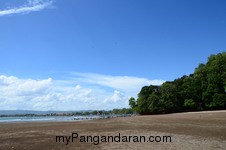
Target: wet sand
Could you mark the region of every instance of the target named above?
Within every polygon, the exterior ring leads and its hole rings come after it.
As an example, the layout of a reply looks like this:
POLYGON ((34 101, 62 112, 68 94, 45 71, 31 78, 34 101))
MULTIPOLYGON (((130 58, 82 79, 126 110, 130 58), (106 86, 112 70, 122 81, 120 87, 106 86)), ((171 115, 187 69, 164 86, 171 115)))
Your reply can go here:
POLYGON ((174 114, 160 115, 127 117, 95 120, 72 122, 58 122, 14 123, 0 123, 0 150, 12 149, 21 150, 25 149, 30 150, 43 150, 47 149, 58 150, 69 149, 67 150, 82 149, 130 149, 134 150, 155 149, 186 149, 190 150, 195 149, 214 149, 226 149, 226 111, 214 111, 210 112, 179 113, 174 114), (65 142, 56 142, 56 136, 69 136, 73 133, 86 136, 112 136, 116 135, 131 136, 144 136, 148 138, 150 136, 172 136, 171 142, 141 142, 143 143, 135 142, 112 142, 108 143, 104 142, 100 142, 98 145, 94 145, 93 142, 86 143, 84 142, 80 142, 78 138, 72 142, 70 141, 67 146, 65 142))

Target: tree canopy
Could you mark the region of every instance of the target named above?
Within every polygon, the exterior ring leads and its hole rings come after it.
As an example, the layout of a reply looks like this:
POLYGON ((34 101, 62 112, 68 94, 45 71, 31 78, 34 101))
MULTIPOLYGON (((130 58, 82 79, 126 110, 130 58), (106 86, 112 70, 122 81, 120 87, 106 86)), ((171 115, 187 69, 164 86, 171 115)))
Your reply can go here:
POLYGON ((132 109, 143 115, 149 114, 170 113, 174 112, 191 111, 205 110, 226 109, 226 53, 224 52, 215 55, 211 55, 208 59, 207 64, 201 64, 197 67, 193 73, 188 76, 185 75, 173 81, 167 81, 160 86, 156 86, 152 85, 143 87, 139 93, 136 101, 133 97, 128 101, 132 109))

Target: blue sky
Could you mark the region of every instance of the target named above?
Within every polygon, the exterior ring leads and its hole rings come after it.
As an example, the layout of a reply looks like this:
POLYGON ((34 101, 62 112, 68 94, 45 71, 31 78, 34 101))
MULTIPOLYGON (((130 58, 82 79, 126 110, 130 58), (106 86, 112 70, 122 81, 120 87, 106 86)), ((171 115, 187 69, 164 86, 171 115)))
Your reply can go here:
POLYGON ((0 91, 4 93, 0 98, 0 108, 5 109, 63 110, 94 109, 107 109, 128 107, 127 101, 130 96, 136 96, 142 86, 152 84, 160 84, 166 80, 171 80, 192 73, 199 63, 205 63, 209 55, 218 53, 226 50, 226 2, 222 0, 215 1, 211 0, 183 0, 151 0, 69 0, 0 0, 0 91))

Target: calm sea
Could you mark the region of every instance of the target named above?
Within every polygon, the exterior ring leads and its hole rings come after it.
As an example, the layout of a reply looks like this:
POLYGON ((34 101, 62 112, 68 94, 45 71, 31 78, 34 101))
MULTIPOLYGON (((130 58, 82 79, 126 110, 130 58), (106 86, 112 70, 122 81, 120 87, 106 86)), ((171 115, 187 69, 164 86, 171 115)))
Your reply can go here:
POLYGON ((50 116, 46 117, 0 117, 0 123, 7 122, 41 122, 46 121, 44 122, 49 121, 72 121, 85 120, 92 119, 89 117, 82 117, 66 116, 50 116))

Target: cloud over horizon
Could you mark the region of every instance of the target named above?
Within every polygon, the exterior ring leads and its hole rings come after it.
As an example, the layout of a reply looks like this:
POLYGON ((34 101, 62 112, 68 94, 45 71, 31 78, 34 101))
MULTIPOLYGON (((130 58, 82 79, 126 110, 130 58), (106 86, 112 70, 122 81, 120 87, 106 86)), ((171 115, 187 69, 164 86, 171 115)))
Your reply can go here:
POLYGON ((80 73, 74 72, 71 74, 75 76, 74 80, 75 80, 82 83, 87 83, 99 85, 108 87, 123 91, 123 92, 130 93, 134 93, 134 92, 138 93, 141 87, 147 85, 161 85, 166 80, 151 80, 144 78, 129 76, 115 76, 107 75, 92 73, 80 73))
POLYGON ((8 15, 19 14, 29 13, 31 12, 38 11, 42 10, 46 8, 48 8, 55 2, 52 0, 28 0, 25 5, 17 7, 7 8, 9 9, 0 10, 0 16, 4 16, 8 15))
POLYGON ((150 80, 142 78, 137 77, 121 76, 113 76, 98 74, 88 73, 74 73, 73 77, 69 79, 61 80, 56 80, 51 78, 43 79, 24 79, 13 76, 0 75, 0 108, 3 110, 13 110, 17 109, 30 110, 92 110, 103 110, 103 109, 107 110, 115 108, 119 108, 128 107, 128 99, 133 95, 135 98, 142 86, 151 84, 155 83, 162 84, 163 80, 150 80))

